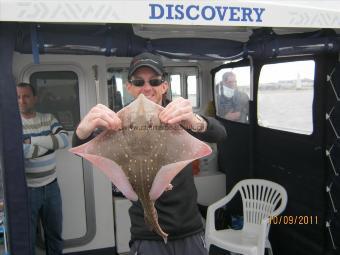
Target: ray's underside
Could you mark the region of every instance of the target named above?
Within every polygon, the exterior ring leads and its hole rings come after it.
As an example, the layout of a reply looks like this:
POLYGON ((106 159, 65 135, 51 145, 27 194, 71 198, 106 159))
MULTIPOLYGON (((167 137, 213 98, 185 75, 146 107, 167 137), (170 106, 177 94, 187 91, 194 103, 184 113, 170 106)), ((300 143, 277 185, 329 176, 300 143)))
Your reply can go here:
POLYGON ((154 201, 168 188, 171 181, 187 164, 196 159, 207 155, 211 153, 210 147, 192 136, 184 130, 178 125, 166 125, 160 122, 158 116, 163 108, 140 95, 137 99, 117 113, 122 121, 123 130, 115 131, 106 130, 94 139, 87 143, 71 149, 70 151, 83 157, 91 162, 95 166, 107 175, 108 177, 127 198, 135 201, 139 199, 143 205, 146 222, 151 225, 152 229, 166 240, 167 235, 161 228, 158 223, 158 218, 156 210, 154 206, 154 201))

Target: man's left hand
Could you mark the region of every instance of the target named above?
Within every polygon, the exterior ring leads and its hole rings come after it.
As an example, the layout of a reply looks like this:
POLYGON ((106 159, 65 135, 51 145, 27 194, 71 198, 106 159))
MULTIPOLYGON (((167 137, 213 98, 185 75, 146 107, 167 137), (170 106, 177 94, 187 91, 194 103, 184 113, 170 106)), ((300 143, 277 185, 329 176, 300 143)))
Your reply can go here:
POLYGON ((205 131, 207 123, 203 120, 198 119, 193 112, 191 102, 187 99, 179 97, 167 105, 163 111, 159 115, 160 120, 164 123, 171 124, 175 124, 179 123, 186 128, 201 132, 205 131))

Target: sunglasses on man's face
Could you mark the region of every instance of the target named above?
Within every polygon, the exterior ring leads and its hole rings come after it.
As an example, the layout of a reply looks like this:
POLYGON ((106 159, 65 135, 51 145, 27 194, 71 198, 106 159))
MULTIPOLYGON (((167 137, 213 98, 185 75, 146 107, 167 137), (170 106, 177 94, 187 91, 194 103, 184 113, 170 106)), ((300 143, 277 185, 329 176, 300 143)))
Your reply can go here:
POLYGON ((152 79, 148 81, 146 81, 142 79, 136 79, 132 80, 132 79, 128 81, 135 86, 140 87, 141 87, 146 83, 144 82, 148 82, 151 86, 155 87, 161 85, 164 81, 164 79, 152 79))

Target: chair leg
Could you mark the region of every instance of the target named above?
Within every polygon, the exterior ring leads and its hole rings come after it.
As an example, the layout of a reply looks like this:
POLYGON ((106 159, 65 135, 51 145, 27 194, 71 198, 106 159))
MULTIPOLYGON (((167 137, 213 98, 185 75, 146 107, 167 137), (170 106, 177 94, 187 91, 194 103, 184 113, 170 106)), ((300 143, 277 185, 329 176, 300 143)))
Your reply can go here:
POLYGON ((271 244, 267 238, 265 245, 265 248, 268 249, 268 255, 273 255, 271 244))
POLYGON ((268 246, 267 250, 268 248, 268 255, 273 255, 273 253, 271 247, 269 248, 268 246))

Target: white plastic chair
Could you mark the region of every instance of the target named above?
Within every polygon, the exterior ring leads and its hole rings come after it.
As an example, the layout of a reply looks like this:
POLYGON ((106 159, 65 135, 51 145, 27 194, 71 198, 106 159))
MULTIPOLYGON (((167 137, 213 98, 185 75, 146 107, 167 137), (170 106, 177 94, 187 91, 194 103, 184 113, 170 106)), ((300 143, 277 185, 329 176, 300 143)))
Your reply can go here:
POLYGON ((253 255, 263 255, 266 248, 270 249, 268 253, 272 255, 272 249, 268 237, 269 230, 270 226, 269 222, 271 217, 277 216, 285 209, 287 202, 287 191, 280 185, 270 181, 259 179, 247 179, 241 181, 235 185, 229 194, 223 198, 208 207, 206 222, 206 230, 205 237, 208 251, 212 244, 229 251, 242 254, 253 255), (225 229, 223 230, 216 230, 215 225, 215 211, 219 208, 227 204, 238 192, 241 193, 243 208, 243 217, 244 221, 242 230, 225 229))

